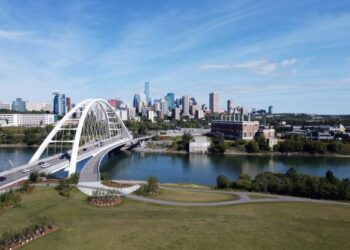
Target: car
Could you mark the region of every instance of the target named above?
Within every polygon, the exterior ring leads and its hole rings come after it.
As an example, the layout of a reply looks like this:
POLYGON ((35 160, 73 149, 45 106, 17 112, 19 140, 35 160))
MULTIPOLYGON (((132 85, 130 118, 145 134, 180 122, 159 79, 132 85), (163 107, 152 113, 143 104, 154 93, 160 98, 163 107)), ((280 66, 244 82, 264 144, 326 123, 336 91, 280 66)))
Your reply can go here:
POLYGON ((3 176, 1 176, 0 179, 0 181, 5 181, 7 178, 3 176))
POLYGON ((42 165, 46 163, 44 162, 39 162, 38 165, 42 165))
POLYGON ((59 159, 66 159, 70 160, 71 157, 70 156, 68 152, 67 152, 63 153, 63 154, 59 156, 59 159))
POLYGON ((30 169, 28 168, 23 169, 21 172, 24 173, 30 172, 30 169))
POLYGON ((50 164, 49 163, 45 163, 40 167, 42 168, 46 168, 50 166, 50 164))

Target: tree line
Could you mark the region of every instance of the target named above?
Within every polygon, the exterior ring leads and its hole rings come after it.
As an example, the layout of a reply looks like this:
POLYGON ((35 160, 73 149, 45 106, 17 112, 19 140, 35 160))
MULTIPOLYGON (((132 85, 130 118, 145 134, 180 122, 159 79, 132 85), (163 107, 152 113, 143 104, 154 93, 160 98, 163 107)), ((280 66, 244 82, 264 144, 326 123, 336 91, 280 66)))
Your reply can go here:
POLYGON ((48 126, 44 127, 31 127, 27 128, 23 127, 18 127, 0 128, 0 144, 23 144, 28 146, 39 145, 41 144, 50 132, 52 130, 52 126, 48 126))
POLYGON ((350 179, 338 179, 330 170, 325 173, 325 176, 321 177, 311 176, 297 173, 294 168, 290 168, 285 174, 281 173, 266 172, 258 174, 253 180, 249 175, 243 174, 235 181, 231 181, 226 177, 222 175, 217 177, 217 187, 221 189, 231 188, 249 191, 269 193, 302 197, 317 199, 340 200, 350 200, 350 179))

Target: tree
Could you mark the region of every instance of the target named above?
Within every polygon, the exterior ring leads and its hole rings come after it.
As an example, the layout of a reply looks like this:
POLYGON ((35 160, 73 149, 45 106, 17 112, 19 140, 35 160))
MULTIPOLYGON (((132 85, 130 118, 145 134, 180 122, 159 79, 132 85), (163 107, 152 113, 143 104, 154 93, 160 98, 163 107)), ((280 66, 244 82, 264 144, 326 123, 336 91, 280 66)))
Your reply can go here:
POLYGON ((247 152, 250 153, 255 153, 260 151, 258 143, 254 141, 251 141, 247 143, 245 147, 247 152))
POLYGON ((223 175, 219 175, 217 178, 217 187, 221 189, 226 189, 231 187, 231 182, 227 177, 223 175))
POLYGON ((255 139, 255 140, 258 144, 260 150, 265 151, 269 151, 270 149, 270 148, 269 144, 264 136, 260 136, 255 139))
POLYGON ((189 151, 189 144, 190 142, 193 138, 191 134, 192 133, 184 133, 182 137, 181 143, 179 149, 189 151))
POLYGON ((34 183, 37 182, 38 178, 38 172, 31 172, 29 176, 29 180, 34 183))
POLYGON ((327 150, 332 153, 340 153, 342 151, 343 147, 344 144, 342 142, 338 141, 333 141, 327 145, 327 150))
POLYGON ((211 147, 210 146, 210 151, 214 153, 224 153, 228 147, 227 144, 224 139, 224 134, 222 133, 215 133, 212 138, 211 147))

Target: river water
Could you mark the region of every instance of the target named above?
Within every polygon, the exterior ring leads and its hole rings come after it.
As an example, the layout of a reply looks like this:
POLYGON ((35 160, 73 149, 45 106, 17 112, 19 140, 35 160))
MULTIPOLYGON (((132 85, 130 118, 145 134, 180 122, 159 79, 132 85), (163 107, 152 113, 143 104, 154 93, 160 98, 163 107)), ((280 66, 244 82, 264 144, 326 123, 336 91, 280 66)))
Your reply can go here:
MULTIPOLYGON (((350 158, 317 157, 311 156, 244 156, 181 154, 165 154, 130 152, 120 152, 111 154, 104 159, 102 167, 105 171, 108 171, 113 179, 144 180, 152 175, 157 177, 163 183, 167 182, 182 183, 214 184, 218 175, 223 174, 233 180, 237 178, 242 173, 248 174, 253 177, 257 174, 265 171, 280 172, 286 172, 288 168, 293 167, 300 173, 318 176, 323 176, 327 170, 332 170, 335 175, 339 178, 350 178, 350 158)), ((0 148, 0 171, 11 168, 10 159, 15 166, 28 162, 36 149, 28 148, 0 148)))
POLYGON ((108 171, 113 179, 126 180, 144 180, 152 175, 157 177, 163 183, 190 183, 207 184, 212 185, 216 183, 216 176, 223 174, 233 180, 237 179, 241 173, 248 174, 253 177, 259 173, 266 171, 285 173, 290 167, 294 167, 299 173, 318 176, 323 176, 327 170, 332 170, 335 175, 340 178, 350 178, 350 158, 317 157, 311 156, 279 156, 275 157, 267 156, 233 156, 227 155, 165 154, 130 152, 122 152, 110 156, 105 159, 102 167, 105 171, 108 171))

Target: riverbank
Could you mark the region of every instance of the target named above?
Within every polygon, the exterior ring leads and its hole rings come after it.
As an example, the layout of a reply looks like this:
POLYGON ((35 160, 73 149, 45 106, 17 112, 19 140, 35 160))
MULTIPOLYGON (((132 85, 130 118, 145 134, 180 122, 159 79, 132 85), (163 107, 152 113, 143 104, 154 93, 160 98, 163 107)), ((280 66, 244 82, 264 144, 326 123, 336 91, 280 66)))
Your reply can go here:
MULTIPOLYGON (((272 152, 266 152, 250 153, 232 149, 228 149, 223 155, 227 155, 248 156, 276 156, 297 157, 319 157, 350 158, 350 155, 334 154, 327 153, 325 154, 312 154, 305 152, 293 152, 285 153, 270 151, 272 152)), ((167 149, 168 150, 152 149, 143 147, 140 147, 132 149, 132 151, 139 152, 151 153, 172 154, 190 154, 199 155, 195 153, 190 153, 186 151, 181 150, 177 150, 167 149)), ((221 154, 215 153, 211 153, 209 152, 206 154, 211 155, 219 155, 221 154)))
POLYGON ((0 144, 0 148, 37 148, 41 145, 35 145, 19 144, 0 144))

